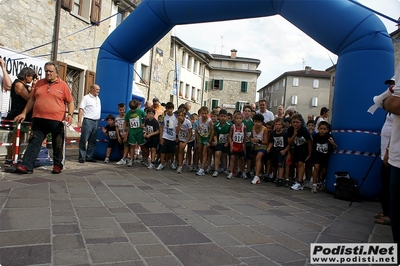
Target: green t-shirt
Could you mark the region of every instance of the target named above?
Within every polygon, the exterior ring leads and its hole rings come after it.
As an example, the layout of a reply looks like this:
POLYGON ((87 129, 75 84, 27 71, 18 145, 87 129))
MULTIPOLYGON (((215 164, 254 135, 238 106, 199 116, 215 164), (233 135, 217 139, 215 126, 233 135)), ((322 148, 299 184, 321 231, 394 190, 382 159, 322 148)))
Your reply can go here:
POLYGON ((250 138, 253 126, 254 126, 254 123, 251 117, 249 120, 243 119, 242 123, 246 126, 246 133, 247 131, 246 138, 246 146, 251 146, 252 142, 251 144, 250 138))
POLYGON ((134 132, 138 131, 142 131, 144 130, 140 127, 144 122, 144 120, 146 116, 146 113, 142 110, 138 108, 139 109, 131 110, 130 110, 126 113, 125 118, 124 120, 128 123, 129 127, 129 131, 134 131, 134 132))
POLYGON ((214 126, 214 134, 217 138, 218 144, 224 144, 229 141, 228 140, 229 135, 231 126, 233 124, 227 121, 226 123, 222 124, 221 122, 217 122, 214 126))

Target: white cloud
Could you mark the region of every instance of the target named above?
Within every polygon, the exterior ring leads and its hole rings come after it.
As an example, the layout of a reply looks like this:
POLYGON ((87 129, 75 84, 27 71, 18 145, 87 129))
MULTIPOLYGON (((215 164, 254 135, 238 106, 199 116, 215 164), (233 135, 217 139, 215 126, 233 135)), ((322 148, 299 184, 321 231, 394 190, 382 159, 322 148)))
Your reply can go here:
MULTIPOLYGON (((262 71, 262 73, 258 80, 257 89, 261 88, 286 71, 300 70, 306 66, 310 66, 314 69, 323 70, 333 65, 331 59, 336 64, 337 57, 298 29, 293 25, 280 16, 276 15, 270 17, 238 20, 177 26, 174 29, 173 34, 180 38, 189 45, 193 47, 205 50, 211 53, 215 53, 229 55, 231 49, 237 49, 239 57, 247 57, 260 59, 261 63, 258 69, 262 71)), ((392 18, 397 19, 400 14, 400 0, 359 0, 359 2, 371 8, 392 18)), ((386 19, 380 17, 385 24, 389 32, 396 30, 396 24, 386 19)))

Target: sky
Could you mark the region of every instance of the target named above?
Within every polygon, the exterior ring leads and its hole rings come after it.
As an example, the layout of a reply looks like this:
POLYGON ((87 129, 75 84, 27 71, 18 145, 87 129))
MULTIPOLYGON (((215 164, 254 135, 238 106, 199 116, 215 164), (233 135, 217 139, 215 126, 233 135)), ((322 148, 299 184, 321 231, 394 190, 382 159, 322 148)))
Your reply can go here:
MULTIPOLYGON (((258 68, 262 73, 258 79, 257 84, 257 90, 261 88, 285 72, 304 69, 305 66, 309 66, 316 70, 324 70, 330 67, 337 62, 337 56, 319 44, 279 15, 270 17, 198 24, 182 25, 174 27, 172 34, 178 37, 191 47, 201 49, 209 52, 218 54, 229 55, 232 49, 237 49, 237 57, 245 57, 259 59, 262 61, 258 68)), ((360 3, 393 19, 398 19, 400 15, 400 0, 359 0, 360 3)), ((398 28, 395 23, 378 15, 387 28, 388 34, 394 31, 398 28)))

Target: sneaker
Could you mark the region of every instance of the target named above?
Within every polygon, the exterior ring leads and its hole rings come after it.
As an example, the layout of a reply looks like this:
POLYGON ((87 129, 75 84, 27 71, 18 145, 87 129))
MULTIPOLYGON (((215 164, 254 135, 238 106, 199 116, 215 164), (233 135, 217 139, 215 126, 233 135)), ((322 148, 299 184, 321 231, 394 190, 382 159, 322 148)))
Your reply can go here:
POLYGON ((311 191, 313 193, 317 193, 317 186, 312 186, 311 191))
POLYGON ((258 176, 254 176, 253 180, 250 182, 255 185, 255 184, 259 184, 260 182, 260 178, 258 176))
POLYGON ((283 187, 289 187, 289 179, 284 179, 283 183, 283 187))
POLYGON ((305 180, 303 186, 305 188, 307 188, 312 189, 313 185, 309 180, 305 180))
POLYGON ((230 171, 226 169, 222 172, 226 175, 229 175, 230 173, 230 171))
MULTIPOLYGON (((212 170, 211 166, 208 166, 206 171, 205 172, 205 173, 210 174, 212 170)), ((200 172, 200 169, 199 170, 200 172)))
POLYGON ((116 165, 125 165, 127 161, 125 160, 127 159, 123 158, 121 160, 116 163, 116 165))
POLYGON ((303 185, 297 182, 291 186, 291 189, 294 190, 303 190, 303 185))
POLYGON ((127 164, 128 167, 132 167, 133 165, 133 160, 129 160, 129 162, 127 164))
POLYGON ((242 175, 243 173, 239 171, 238 171, 235 176, 235 177, 239 178, 243 176, 242 175))
POLYGON ((233 174, 232 173, 228 173, 230 174, 227 176, 227 179, 232 179, 233 178, 233 174))
POLYGON ((170 167, 172 170, 176 170, 177 169, 177 165, 174 161, 173 164, 172 162, 170 167))
POLYGON ((243 179, 251 179, 252 177, 250 172, 247 172, 246 174, 246 178, 243 179))
POLYGON ((162 170, 164 169, 164 165, 161 164, 160 163, 156 169, 157 171, 162 170))
POLYGON ((17 165, 15 171, 15 173, 26 174, 32 174, 32 170, 28 170, 25 166, 21 165, 17 165))
POLYGON ((205 171, 204 170, 200 168, 196 173, 196 175, 201 176, 205 175, 205 171))
POLYGON ((189 165, 188 168, 189 173, 190 172, 193 171, 193 166, 189 165))
POLYGON ((177 169, 177 173, 182 173, 182 166, 179 166, 177 169))
POLYGON ((250 174, 252 178, 256 175, 255 174, 254 170, 251 170, 250 174))
POLYGON ((153 165, 151 162, 147 168, 148 169, 155 169, 154 163, 153 165))
POLYGON ((283 179, 278 179, 276 183, 276 187, 282 187, 284 184, 283 179))
POLYGON ((104 161, 104 163, 109 163, 109 161, 110 161, 108 157, 106 157, 104 161))
POLYGON ((198 168, 195 166, 194 165, 191 171, 196 172, 198 171, 198 168))
POLYGON ((62 169, 61 168, 59 165, 54 165, 51 173, 54 174, 60 174, 62 169))
POLYGON ((213 172, 215 173, 212 174, 212 177, 217 177, 219 172, 217 170, 213 172))
POLYGON ((249 178, 247 177, 247 173, 245 172, 243 172, 241 177, 244 179, 245 179, 249 178))

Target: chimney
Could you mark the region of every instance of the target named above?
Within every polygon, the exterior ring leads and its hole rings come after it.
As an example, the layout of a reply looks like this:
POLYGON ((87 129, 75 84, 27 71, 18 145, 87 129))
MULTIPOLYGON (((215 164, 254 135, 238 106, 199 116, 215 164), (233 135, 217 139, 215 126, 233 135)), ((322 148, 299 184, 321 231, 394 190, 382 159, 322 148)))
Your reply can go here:
POLYGON ((236 49, 232 49, 231 52, 231 58, 235 59, 236 57, 237 50, 236 49))
POLYGON ((310 74, 311 68, 310 66, 306 66, 305 69, 305 74, 310 74))

